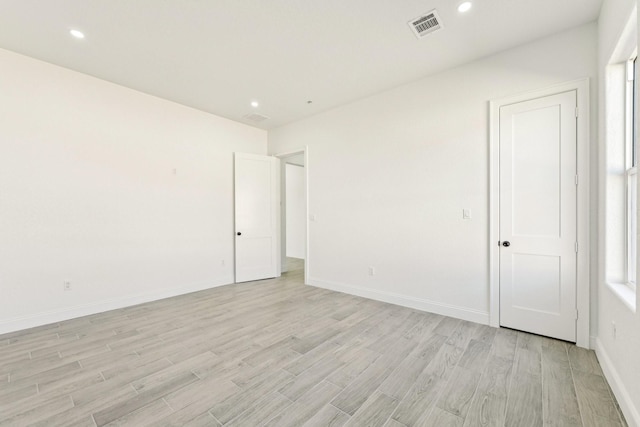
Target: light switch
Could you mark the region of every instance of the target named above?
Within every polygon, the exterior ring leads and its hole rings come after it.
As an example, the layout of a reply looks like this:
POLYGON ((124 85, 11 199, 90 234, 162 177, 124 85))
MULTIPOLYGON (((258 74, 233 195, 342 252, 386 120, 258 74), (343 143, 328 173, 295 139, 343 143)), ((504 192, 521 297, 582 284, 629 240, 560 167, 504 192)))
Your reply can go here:
POLYGON ((471 219, 470 209, 463 209, 463 219, 471 219))
POLYGON ((310 214, 309 216, 309 220, 312 221, 316 221, 316 215, 314 214, 310 214))

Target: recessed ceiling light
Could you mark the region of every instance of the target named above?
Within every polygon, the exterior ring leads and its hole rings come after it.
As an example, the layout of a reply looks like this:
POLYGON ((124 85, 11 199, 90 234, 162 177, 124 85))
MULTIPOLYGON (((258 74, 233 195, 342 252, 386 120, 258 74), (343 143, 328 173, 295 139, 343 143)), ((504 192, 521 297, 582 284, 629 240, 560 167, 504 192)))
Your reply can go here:
POLYGON ((256 101, 252 101, 251 104, 251 105, 253 108, 257 108, 259 105, 260 104, 256 101))
POLYGON ((85 36, 84 33, 80 31, 75 29, 72 29, 68 31, 72 36, 78 39, 82 39, 86 37, 85 36))
POLYGON ((466 12, 470 10, 472 6, 472 3, 469 1, 465 1, 458 6, 458 11, 462 13, 466 12))

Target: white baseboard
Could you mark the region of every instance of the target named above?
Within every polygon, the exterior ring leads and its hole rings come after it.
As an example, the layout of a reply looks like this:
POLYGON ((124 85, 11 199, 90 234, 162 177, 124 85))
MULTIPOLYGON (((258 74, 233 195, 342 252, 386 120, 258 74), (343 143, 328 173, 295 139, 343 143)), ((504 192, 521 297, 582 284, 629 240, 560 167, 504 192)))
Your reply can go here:
POLYGON ((383 291, 369 289, 356 286, 309 277, 309 285, 375 300, 442 315, 456 318, 476 323, 489 325, 489 313, 477 310, 427 300, 394 293, 383 291))
POLYGON ((0 321, 0 334, 4 334, 63 321, 71 319, 104 312, 185 294, 230 284, 234 282, 233 276, 229 276, 213 281, 200 282, 176 288, 164 289, 160 291, 140 294, 82 305, 9 319, 4 319, 0 321))
POLYGON ((631 397, 623 383, 616 369, 608 355, 600 339, 595 338, 595 350, 599 361, 606 378, 612 390, 625 417, 627 422, 630 427, 640 427, 640 411, 635 406, 631 397))

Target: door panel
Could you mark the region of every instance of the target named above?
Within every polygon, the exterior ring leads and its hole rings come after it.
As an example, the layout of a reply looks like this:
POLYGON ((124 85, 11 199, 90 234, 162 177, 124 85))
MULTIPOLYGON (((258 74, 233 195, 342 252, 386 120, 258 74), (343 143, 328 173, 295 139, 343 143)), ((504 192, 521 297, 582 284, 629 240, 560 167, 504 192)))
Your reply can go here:
POLYGON ((576 92, 572 91, 500 107, 500 240, 509 242, 510 246, 500 246, 500 325, 570 341, 576 340, 576 181, 576 92))
POLYGON ((514 254, 512 258, 513 274, 513 282, 519 285, 513 287, 513 307, 556 315, 560 314, 560 305, 561 295, 557 292, 561 289, 560 276, 560 270, 561 258, 556 256, 532 255, 514 254))
POLYGON ((513 232, 518 235, 558 237, 560 233, 560 152, 559 148, 560 134, 560 105, 555 105, 531 111, 521 111, 512 115, 512 167, 513 225, 513 232))
POLYGON ((242 282, 279 276, 278 226, 279 198, 279 187, 278 176, 279 160, 272 157, 240 153, 235 153, 235 218, 236 282, 242 282))

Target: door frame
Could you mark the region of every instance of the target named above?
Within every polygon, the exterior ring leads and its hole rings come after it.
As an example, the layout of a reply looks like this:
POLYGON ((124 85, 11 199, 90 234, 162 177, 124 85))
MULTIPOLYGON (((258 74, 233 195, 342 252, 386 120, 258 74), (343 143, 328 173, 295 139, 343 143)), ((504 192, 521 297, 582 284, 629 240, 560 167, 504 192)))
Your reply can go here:
POLYGON ((577 172, 578 176, 577 199, 577 239, 578 243, 576 285, 576 307, 579 312, 576 327, 577 346, 590 348, 590 255, 591 251, 590 238, 590 173, 589 169, 590 149, 590 118, 589 77, 555 85, 545 88, 489 101, 489 141, 489 301, 489 324, 494 327, 500 327, 500 254, 498 244, 499 239, 500 213, 500 107, 573 90, 576 91, 578 112, 577 123, 577 172))
MULTIPOLYGON (((304 275, 304 285, 309 284, 310 257, 309 208, 309 151, 308 146, 295 150, 273 154, 271 155, 280 159, 285 168, 286 166, 285 158, 304 154, 305 197, 305 252, 304 275)), ((280 184, 281 202, 279 208, 279 221, 280 227, 283 227, 282 221, 283 215, 283 209, 287 206, 282 203, 286 196, 282 190, 285 183, 286 176, 280 172, 280 184)), ((278 235, 278 251, 282 254, 282 236, 285 231, 280 229, 278 235)))

